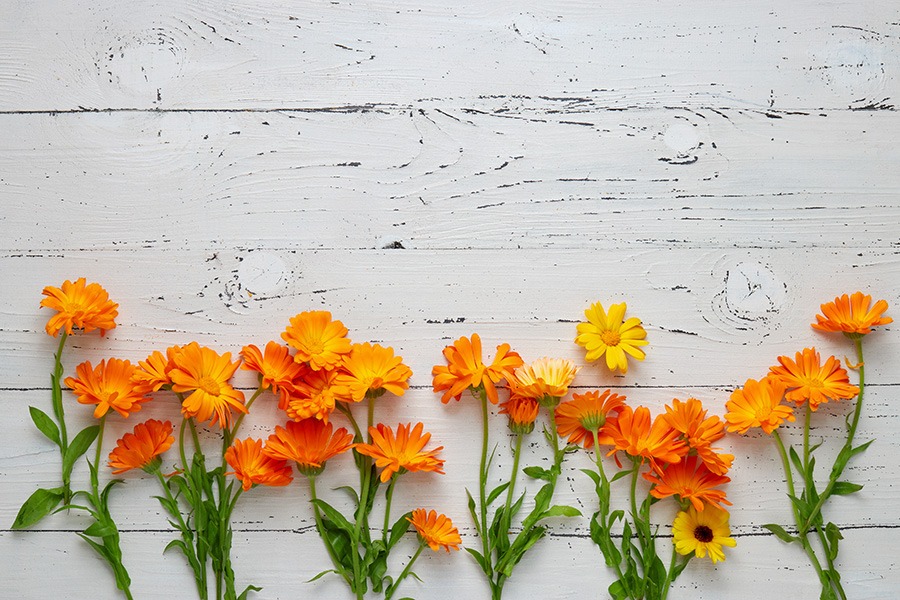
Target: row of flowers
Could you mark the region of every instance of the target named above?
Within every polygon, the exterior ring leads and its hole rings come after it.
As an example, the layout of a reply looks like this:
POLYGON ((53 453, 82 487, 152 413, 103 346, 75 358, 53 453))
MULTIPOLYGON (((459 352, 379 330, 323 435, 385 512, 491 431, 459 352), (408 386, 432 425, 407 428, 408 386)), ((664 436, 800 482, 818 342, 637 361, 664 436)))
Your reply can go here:
MULTIPOLYGON (((389 346, 350 342, 347 328, 327 311, 302 312, 291 319, 278 342, 243 347, 238 360, 194 342, 157 351, 137 363, 115 358, 78 364, 74 376, 63 377, 62 357, 68 335, 114 329, 118 306, 101 286, 83 279, 44 289, 43 306, 54 310, 45 331, 60 338, 52 378, 52 415, 30 406, 33 423, 61 452, 60 486, 37 490, 22 506, 13 528, 28 528, 56 510, 83 511, 93 520, 80 535, 108 563, 125 598, 133 596, 108 498, 119 478, 100 486, 103 434, 107 418, 114 412, 128 419, 156 394, 175 394, 181 406, 181 423, 148 419, 120 438, 107 457, 113 476, 140 468, 159 480, 161 502, 177 535, 166 548, 180 551, 194 574, 199 598, 242 599, 259 588, 250 584, 239 592, 231 559, 231 516, 241 494, 259 486, 286 486, 298 472, 307 482, 316 526, 331 566, 315 577, 334 574, 360 599, 370 591, 390 599, 408 576, 424 548, 458 550, 462 539, 449 517, 424 507, 392 518, 391 507, 397 483, 408 472, 443 473, 442 447, 433 447, 422 422, 388 426, 375 418, 382 394, 404 395, 413 372, 389 346), (344 487, 353 505, 348 515, 318 495, 315 483, 333 457, 352 453, 358 482, 344 487), (265 439, 237 437, 243 419, 258 398, 270 392, 288 420, 265 439), (62 385, 68 386, 81 404, 92 405, 98 423, 68 436, 62 385), (389 556, 412 525, 420 543, 399 573, 390 575, 389 556), (93 447, 89 489, 79 490, 71 483, 73 465, 93 447), (257 373, 259 386, 248 399, 230 382, 239 368, 257 373), (203 426, 221 435, 221 448, 212 454, 200 430, 203 426), (384 522, 369 520, 383 485, 384 522)), ((565 401, 579 367, 567 359, 541 358, 527 363, 507 344, 499 344, 492 360, 485 359, 479 334, 460 338, 442 350, 445 361, 432 369, 432 386, 445 404, 469 394, 481 403, 482 439, 477 494, 467 493, 478 545, 465 548, 482 570, 492 598, 499 599, 517 564, 548 531, 548 519, 581 516, 577 508, 552 502, 565 457, 581 450, 592 453, 594 468, 582 470, 595 486, 597 510, 590 517, 590 536, 616 578, 607 591, 613 599, 665 599, 673 583, 693 557, 725 561, 724 548, 737 545, 730 533, 725 486, 734 457, 716 446, 729 430, 743 434, 757 427, 773 438, 781 456, 795 521, 792 531, 776 524, 764 525, 778 537, 803 548, 822 585, 822 598, 846 598, 836 564, 840 530, 821 515, 829 496, 856 492, 862 487, 840 479, 848 461, 869 445, 853 446, 861 411, 864 382, 862 339, 873 327, 890 323, 885 304, 859 292, 822 305, 814 329, 845 332, 857 350, 858 387, 834 356, 822 361, 814 347, 781 358, 762 380, 749 379, 730 396, 723 419, 709 413, 698 399, 675 400, 654 417, 646 406, 633 407, 611 390, 574 393, 565 401), (823 402, 855 398, 857 406, 847 420, 847 438, 824 488, 816 487, 814 447, 809 442, 811 416, 823 402), (496 450, 490 440, 491 404, 508 419, 512 470, 498 479, 492 465, 496 450), (523 441, 540 419, 550 465, 520 467, 523 441), (675 505, 670 556, 664 561, 651 508, 664 499, 675 505), (783 442, 778 425, 795 419, 794 408, 805 412, 801 451, 783 442), (612 489, 620 479, 629 481, 626 507, 614 508, 612 489), (522 489, 521 476, 541 484, 536 494, 522 489), (798 495, 792 479, 795 472, 803 482, 798 495)), ((586 310, 574 341, 585 349, 586 362, 602 361, 611 371, 627 372, 629 358, 643 361, 647 335, 638 318, 626 318, 626 304, 594 304, 586 310)))

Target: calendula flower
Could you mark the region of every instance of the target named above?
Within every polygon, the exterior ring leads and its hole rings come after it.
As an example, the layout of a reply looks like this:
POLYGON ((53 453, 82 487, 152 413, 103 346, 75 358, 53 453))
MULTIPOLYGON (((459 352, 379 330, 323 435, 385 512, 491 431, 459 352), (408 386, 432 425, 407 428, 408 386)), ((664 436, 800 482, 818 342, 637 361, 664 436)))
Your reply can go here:
POLYGON ((348 331, 341 321, 333 320, 330 311, 307 311, 290 318, 290 324, 281 337, 290 346, 297 350, 293 360, 297 362, 307 363, 312 370, 335 369, 342 361, 343 356, 349 353, 351 348, 351 343, 347 336, 348 331))
POLYGON ((465 389, 483 387, 488 399, 495 405, 499 400, 496 385, 503 379, 510 380, 513 376, 514 370, 523 364, 520 356, 510 350, 509 344, 502 344, 497 347, 495 358, 489 366, 483 363, 481 341, 478 333, 473 333, 471 338, 462 337, 443 349, 443 354, 448 364, 434 366, 432 372, 434 393, 444 391, 441 401, 447 403, 452 398, 459 400, 465 389))
POLYGON ((241 368, 259 373, 263 389, 271 389, 273 394, 277 395, 279 399, 278 409, 286 410, 294 387, 294 381, 300 377, 306 369, 304 364, 296 362, 289 352, 288 348, 270 340, 266 345, 264 353, 256 346, 251 344, 244 347, 240 354, 244 360, 241 368))
POLYGON ((243 393, 233 388, 228 382, 239 366, 240 362, 231 363, 231 354, 227 352, 221 356, 210 348, 199 346, 198 342, 191 342, 173 357, 174 366, 170 372, 174 391, 180 393, 191 392, 183 402, 182 411, 185 417, 191 417, 203 421, 211 420, 211 424, 220 424, 223 428, 231 425, 232 409, 247 414, 243 393))
POLYGON ((139 361, 138 365, 133 374, 132 379, 136 386, 143 393, 155 392, 163 387, 172 383, 169 373, 175 366, 173 360, 174 355, 182 350, 178 345, 167 348, 165 357, 160 351, 155 351, 143 361, 139 361))
POLYGON ((558 403, 560 399, 568 393, 568 387, 572 382, 579 368, 572 361, 565 359, 558 359, 544 357, 515 369, 515 376, 509 383, 514 394, 536 399, 543 405, 553 407, 558 403))
POLYGON ((622 450, 632 457, 649 460, 654 466, 659 461, 676 464, 687 453, 688 449, 679 432, 669 426, 660 415, 651 422, 650 412, 648 408, 641 406, 634 410, 627 405, 623 405, 617 414, 609 417, 600 432, 611 440, 613 448, 607 455, 613 455, 622 450))
POLYGON ((534 430, 534 424, 539 412, 540 405, 535 399, 512 394, 509 400, 500 404, 500 414, 508 414, 508 426, 513 433, 520 434, 527 434, 534 430))
POLYGON ((689 456, 680 462, 663 466, 658 464, 651 473, 643 473, 644 478, 655 484, 649 493, 655 497, 661 499, 671 496, 677 496, 681 502, 690 501, 693 507, 698 511, 704 511, 704 503, 722 509, 721 504, 731 505, 726 498, 725 492, 714 488, 729 482, 730 477, 713 474, 696 456, 689 456))
POLYGON ((293 479, 291 467, 282 459, 276 459, 264 454, 262 440, 248 438, 244 440, 235 440, 233 445, 226 450, 224 458, 234 471, 226 473, 226 475, 234 474, 242 483, 242 490, 247 491, 257 484, 272 486, 287 486, 293 479))
MULTIPOLYGON (((556 418, 558 430, 560 437, 568 437, 568 444, 578 444, 588 450, 594 446, 594 432, 600 432, 606 422, 607 416, 612 412, 619 411, 626 401, 625 397, 607 390, 601 393, 597 391, 590 391, 583 394, 573 394, 573 400, 561 403, 556 409, 556 418)), ((612 444, 612 439, 605 435, 601 435, 597 438, 601 444, 612 444)))
POLYGON ((349 354, 345 356, 342 365, 342 372, 338 374, 336 381, 336 391, 342 400, 360 402, 369 394, 376 396, 388 391, 398 396, 402 396, 409 387, 408 380, 412 374, 411 369, 402 362, 402 357, 395 356, 392 348, 365 343, 353 345, 349 354))
POLYGON ((430 439, 431 433, 423 433, 423 423, 417 423, 414 427, 410 424, 398 425, 396 437, 391 428, 382 424, 369 428, 372 444, 357 444, 353 447, 360 454, 374 458, 376 467, 383 469, 380 478, 383 483, 387 482, 394 473, 403 473, 407 471, 430 471, 442 473, 443 460, 436 457, 442 446, 428 451, 422 451, 430 439))
POLYGON ((577 324, 578 334, 574 341, 586 350, 585 360, 592 363, 605 354, 607 366, 611 372, 617 370, 627 373, 627 355, 641 361, 645 359, 645 353, 639 347, 647 345, 646 332, 641 325, 641 320, 634 317, 624 320, 627 305, 624 303, 611 305, 608 314, 599 301, 587 308, 584 313, 588 321, 577 324))
POLYGON ((729 470, 734 459, 733 455, 720 452, 711 445, 725 436, 725 426, 723 421, 716 415, 707 418, 707 412, 700 401, 694 398, 689 398, 686 403, 674 398, 672 405, 665 406, 666 412, 663 417, 670 426, 680 432, 690 448, 691 453, 699 456, 713 474, 723 475, 729 470))
POLYGON ((725 511, 710 507, 700 513, 692 506, 686 511, 678 512, 673 525, 673 534, 676 551, 680 554, 687 555, 694 553, 699 558, 704 558, 708 554, 713 563, 726 560, 722 546, 735 547, 736 543, 734 539, 730 537, 729 514, 725 511))
POLYGON ((416 529, 422 541, 427 544, 433 551, 438 552, 442 547, 449 553, 450 549, 458 550, 461 543, 461 538, 457 529, 448 517, 433 510, 429 511, 420 508, 414 510, 407 519, 416 529))
POLYGON ((109 453, 109 466, 114 469, 112 473, 116 475, 123 473, 132 469, 139 468, 149 473, 157 472, 161 464, 160 455, 167 451, 175 441, 173 435, 173 424, 169 421, 162 422, 154 418, 142 423, 137 424, 131 433, 127 433, 117 441, 117 446, 109 453))
POLYGON ((64 382, 78 397, 78 403, 96 405, 93 416, 98 419, 106 415, 110 408, 127 418, 129 414, 140 410, 140 404, 149 400, 131 380, 136 367, 130 361, 112 358, 101 361, 95 369, 89 361, 79 364, 76 368, 76 377, 67 377, 64 382))
POLYGON ((892 323, 892 317, 882 316, 889 306, 885 300, 879 300, 870 308, 872 299, 870 295, 865 295, 859 290, 850 296, 846 294, 835 298, 833 302, 822 304, 821 309, 825 316, 816 315, 817 322, 812 324, 813 328, 823 331, 834 332, 842 332, 846 335, 859 336, 870 333, 873 327, 892 323))
POLYGON ((772 376, 768 376, 759 381, 748 379, 743 387, 734 391, 726 405, 727 412, 724 419, 729 423, 727 430, 744 434, 751 428, 760 426, 766 434, 770 434, 785 421, 794 421, 795 417, 791 407, 781 404, 785 391, 785 384, 780 380, 772 376))
POLYGON ((289 399, 286 411, 289 417, 296 421, 312 418, 319 419, 327 422, 330 415, 334 411, 338 388, 336 382, 338 371, 333 371, 321 370, 317 371, 310 371, 300 380, 294 382, 294 390, 289 399))
POLYGON ((308 419, 298 422, 290 421, 283 427, 277 426, 274 434, 269 437, 262 452, 273 458, 295 462, 300 472, 307 476, 316 476, 323 471, 329 459, 348 450, 352 447, 353 436, 343 427, 334 432, 332 425, 317 419, 308 419))
POLYGON ((107 331, 115 328, 118 304, 110 301, 107 291, 97 283, 86 284, 86 279, 82 277, 73 282, 66 280, 59 289, 50 285, 43 289, 42 294, 47 297, 41 301, 40 306, 50 308, 58 312, 48 320, 45 329, 48 334, 55 337, 64 328, 70 336, 75 328, 88 332, 98 328, 102 336, 107 331))
POLYGON ((770 367, 770 374, 779 379, 787 388, 786 399, 799 405, 808 400, 811 411, 815 411, 820 404, 832 400, 849 399, 855 397, 859 392, 859 388, 849 383, 848 372, 841 367, 839 360, 832 356, 825 360, 825 365, 821 364, 819 353, 813 348, 806 348, 801 352, 796 352, 794 361, 786 356, 778 356, 779 366, 770 367))

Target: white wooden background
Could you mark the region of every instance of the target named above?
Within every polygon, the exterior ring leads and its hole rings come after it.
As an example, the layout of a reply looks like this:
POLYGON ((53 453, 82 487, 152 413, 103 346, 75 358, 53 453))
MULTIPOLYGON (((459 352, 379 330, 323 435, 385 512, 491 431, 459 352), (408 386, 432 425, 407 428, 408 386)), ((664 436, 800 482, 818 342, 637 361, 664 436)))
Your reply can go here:
MULTIPOLYGON (((659 410, 674 397, 696 396, 720 414, 731 389, 764 373, 776 357, 814 344, 827 353, 850 353, 842 339, 814 333, 809 326, 820 303, 858 288, 888 300, 894 318, 900 317, 900 119, 900 13, 894 1, 678 2, 343 0, 312 2, 88 2, 0 0, 0 407, 5 416, 0 455, 0 575, 4 598, 115 598, 112 577, 75 535, 79 519, 59 515, 24 533, 9 530, 18 507, 34 488, 56 482, 58 455, 30 424, 26 405, 48 406, 53 340, 42 333, 48 312, 37 310, 41 287, 81 276, 104 284, 120 307, 119 326, 103 340, 94 335, 73 339, 66 364, 112 356, 141 360, 151 350, 195 339, 224 351, 277 338, 291 316, 306 309, 328 308, 348 326, 354 340, 392 344, 414 369, 413 387, 404 398, 382 400, 386 422, 422 420, 445 447, 446 476, 409 475, 398 489, 397 507, 433 506, 453 516, 467 544, 476 544, 463 493, 477 473, 478 407, 471 401, 444 407, 430 389, 430 370, 448 341, 477 330, 490 345, 508 340, 528 360, 545 355, 584 359, 572 340, 583 309, 592 301, 626 301, 648 328, 648 359, 621 377, 587 366, 575 381, 580 388, 615 386, 631 400, 659 410)), ((896 598, 900 583, 899 452, 900 339, 896 325, 883 328, 866 341, 870 385, 860 436, 879 439, 849 470, 864 492, 828 506, 845 535, 840 564, 850 598, 896 598)), ((758 526, 790 519, 775 449, 764 438, 726 439, 737 458, 729 490, 736 547, 720 567, 696 560, 675 585, 672 600, 773 597, 818 598, 817 582, 797 547, 786 547, 758 526)), ((336 579, 303 583, 329 563, 312 526, 306 488, 300 480, 287 489, 257 489, 243 498, 234 522, 238 581, 265 586, 258 598, 348 598, 336 579)), ((193 581, 180 556, 160 554, 171 535, 154 499, 156 483, 131 473, 114 502, 136 598, 191 598, 193 581)), ((601 598, 611 576, 587 536, 587 519, 558 520, 507 586, 508 597, 601 598)), ((487 590, 469 556, 427 553, 404 591, 418 598, 487 597, 487 590)), ((588 466, 587 455, 571 457, 557 497, 592 512, 595 500, 579 468, 588 466)), ((245 432, 263 436, 280 418, 261 401, 245 432)), ((834 441, 844 408, 828 408, 814 434, 834 441)), ((353 476, 348 460, 335 460, 321 490, 353 476)), ((175 403, 162 401, 138 416, 177 416, 175 403)), ((106 446, 134 424, 113 418, 106 446)), ((87 424, 90 410, 70 403, 69 415, 87 424)), ((526 463, 544 457, 536 436, 526 463)), ((496 440, 505 434, 503 417, 493 423, 496 440)))

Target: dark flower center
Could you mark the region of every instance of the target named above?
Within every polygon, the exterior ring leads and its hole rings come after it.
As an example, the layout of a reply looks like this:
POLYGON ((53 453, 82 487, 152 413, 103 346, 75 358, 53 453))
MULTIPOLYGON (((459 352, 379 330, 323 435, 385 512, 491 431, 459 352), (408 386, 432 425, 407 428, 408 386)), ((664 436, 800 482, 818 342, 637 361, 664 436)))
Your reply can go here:
POLYGON ((694 533, 694 537, 699 541, 705 543, 710 543, 713 539, 713 532, 708 526, 700 525, 695 528, 694 533))

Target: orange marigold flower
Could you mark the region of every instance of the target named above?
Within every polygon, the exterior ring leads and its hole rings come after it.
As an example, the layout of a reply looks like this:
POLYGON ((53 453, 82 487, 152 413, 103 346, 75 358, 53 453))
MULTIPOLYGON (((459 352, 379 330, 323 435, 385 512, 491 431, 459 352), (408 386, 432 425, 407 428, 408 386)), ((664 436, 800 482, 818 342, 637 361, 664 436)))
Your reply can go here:
POLYGON ((431 433, 423 433, 423 423, 417 423, 413 428, 411 424, 399 424, 396 436, 391 428, 382 424, 368 428, 372 440, 371 444, 355 444, 354 448, 360 454, 374 458, 376 466, 383 469, 380 478, 383 483, 387 482, 394 473, 403 473, 409 471, 431 471, 442 473, 443 460, 436 457, 442 446, 428 451, 422 450, 431 438, 431 433))
POLYGON ((159 468, 162 462, 160 456, 170 448, 174 442, 172 422, 168 421, 162 422, 153 418, 135 426, 132 433, 127 433, 117 441, 117 446, 109 453, 109 466, 113 468, 113 474, 117 475, 135 468, 139 468, 149 473, 155 473, 159 468))
POLYGON ((770 367, 771 375, 781 380, 788 389, 786 399, 800 405, 807 400, 811 410, 816 411, 819 405, 830 400, 851 399, 859 393, 859 388, 849 383, 848 372, 841 367, 839 360, 831 355, 822 366, 819 353, 813 348, 806 348, 801 352, 796 352, 794 361, 786 356, 778 356, 779 366, 770 367))
POLYGON ((59 289, 50 285, 43 289, 42 294, 47 297, 41 301, 40 306, 50 308, 58 312, 48 320, 45 330, 48 334, 55 337, 61 329, 65 329, 67 334, 71 335, 74 327, 89 332, 98 328, 103 336, 107 330, 115 329, 118 304, 110 301, 107 291, 97 283, 86 284, 86 279, 82 277, 73 282, 66 280, 59 289))
POLYGON ((770 434, 786 420, 794 422, 795 418, 791 407, 781 404, 785 391, 785 384, 780 380, 772 376, 768 376, 759 381, 748 379, 743 387, 736 390, 731 394, 730 399, 726 404, 726 411, 725 419, 729 424, 727 430, 744 434, 752 427, 761 427, 766 434, 770 434))
POLYGON ((174 367, 173 356, 182 350, 179 346, 171 346, 166 351, 166 357, 160 351, 155 351, 145 360, 139 362, 131 379, 142 393, 156 392, 163 387, 172 383, 169 373, 174 367))
POLYGON ((230 351, 220 355, 211 349, 192 341, 173 357, 174 366, 170 372, 173 391, 180 393, 191 392, 182 404, 182 413, 187 417, 192 417, 202 421, 211 420, 211 424, 219 424, 223 427, 230 426, 232 415, 231 409, 247 414, 243 393, 233 388, 228 382, 240 365, 239 361, 232 363, 230 351))
POLYGON ((515 369, 523 364, 521 357, 515 352, 511 352, 509 344, 498 345, 495 357, 490 366, 483 364, 481 340, 477 333, 473 333, 471 338, 462 337, 444 348, 443 354, 448 364, 434 366, 432 372, 434 393, 444 391, 441 401, 447 403, 452 398, 459 400, 463 392, 470 388, 474 389, 483 386, 488 399, 495 405, 499 401, 496 384, 504 379, 508 380, 513 377, 515 369))
POLYGON ((343 427, 334 432, 332 424, 316 419, 307 419, 300 422, 290 421, 283 427, 277 426, 274 434, 269 436, 263 452, 270 457, 295 462, 300 472, 307 476, 316 476, 323 471, 328 460, 352 447, 353 436, 343 427))
POLYGON ((273 394, 277 395, 279 399, 278 409, 286 410, 290 398, 290 394, 294 387, 294 381, 302 375, 306 369, 304 363, 297 363, 290 354, 288 348, 270 340, 266 345, 264 353, 256 346, 251 344, 244 347, 240 354, 244 361, 240 368, 258 372, 263 389, 271 389, 273 394))
POLYGON ((235 471, 226 473, 226 475, 234 474, 242 483, 243 490, 248 491, 255 485, 260 484, 270 486, 287 486, 293 479, 291 467, 282 459, 276 459, 264 454, 262 440, 249 438, 244 440, 235 440, 233 445, 227 449, 224 456, 226 461, 235 471))
POLYGON ((453 526, 451 519, 433 510, 427 512, 422 507, 413 511, 407 519, 416 529, 423 543, 428 544, 433 551, 438 552, 442 546, 449 553, 450 549, 458 550, 462 541, 457 528, 453 526))
POLYGON ((608 436, 599 434, 606 422, 608 413, 617 412, 625 405, 625 397, 606 390, 602 394, 598 391, 590 391, 583 394, 573 394, 573 400, 561 403, 556 409, 556 418, 559 436, 563 437, 568 436, 568 443, 581 445, 586 449, 591 449, 594 445, 593 433, 598 431, 598 441, 602 444, 611 444, 612 440, 608 436))
POLYGON ((574 342, 586 349, 585 359, 589 362, 594 362, 605 354, 606 364, 610 371, 620 370, 623 374, 627 372, 627 354, 641 362, 645 357, 645 352, 638 347, 647 345, 646 332, 641 325, 641 320, 634 317, 624 320, 627 305, 624 303, 611 305, 608 314, 600 302, 596 302, 583 312, 588 320, 577 325, 578 334, 574 342))
POLYGON ((354 344, 349 354, 344 357, 342 372, 338 374, 336 381, 336 392, 342 400, 360 402, 369 394, 374 397, 389 391, 398 396, 402 396, 409 387, 408 380, 412 374, 411 369, 402 362, 402 357, 394 355, 393 349, 375 344, 354 344))
POLYGON ((88 360, 76 366, 76 377, 67 377, 64 381, 78 397, 78 403, 95 405, 94 418, 102 418, 110 408, 127 418, 129 414, 140 410, 140 404, 150 400, 131 382, 135 367, 130 361, 112 358, 100 362, 95 369, 88 360))
POLYGON ((508 414, 508 426, 513 433, 520 434, 527 434, 534 430, 534 424, 539 412, 540 405, 535 399, 512 394, 509 400, 500 404, 500 414, 508 414))
POLYGON ((651 473, 643 473, 644 478, 654 484, 650 492, 655 498, 662 499, 671 496, 678 496, 681 502, 690 501, 697 511, 704 511, 704 503, 724 510, 721 504, 732 505, 727 499, 725 492, 714 488, 729 482, 730 477, 713 474, 696 456, 690 456, 681 462, 664 466, 656 465, 651 473))
POLYGON ((607 455, 614 455, 620 450, 635 458, 648 459, 654 466, 658 461, 677 463, 687 453, 688 449, 679 432, 672 428, 660 415, 651 422, 650 410, 642 405, 633 411, 628 405, 624 405, 617 414, 609 417, 600 432, 611 439, 613 448, 607 455))
POLYGON ((290 324, 282 334, 281 338, 297 351, 294 357, 295 362, 308 363, 312 370, 333 369, 340 365, 343 356, 349 353, 351 348, 351 342, 346 336, 348 331, 341 321, 333 320, 330 311, 307 311, 290 318, 290 324))
POLYGON ((864 335, 870 333, 873 327, 888 324, 893 321, 891 317, 882 316, 889 306, 885 300, 879 300, 870 308, 872 299, 870 295, 865 295, 858 290, 850 296, 846 294, 835 298, 833 302, 822 304, 821 309, 825 316, 816 314, 817 323, 813 323, 812 327, 821 331, 836 332, 842 332, 846 335, 864 335))
POLYGON ((510 381, 512 391, 516 394, 536 399, 543 405, 552 407, 558 404, 560 398, 566 395, 569 387, 579 369, 572 361, 565 359, 556 359, 544 357, 516 369, 514 379, 510 381))
POLYGON ((294 383, 295 388, 289 400, 286 410, 289 417, 296 421, 312 418, 319 419, 327 422, 336 405, 336 379, 339 372, 335 371, 318 370, 320 371, 310 371, 300 380, 294 383))
POLYGON ((707 412, 700 401, 694 398, 689 398, 685 403, 675 398, 671 406, 666 406, 666 412, 663 417, 669 425, 681 433, 693 453, 699 456, 710 470, 717 475, 724 475, 730 468, 734 459, 733 455, 718 452, 717 448, 712 447, 713 443, 723 438, 725 434, 725 423, 716 415, 707 418, 707 412))

